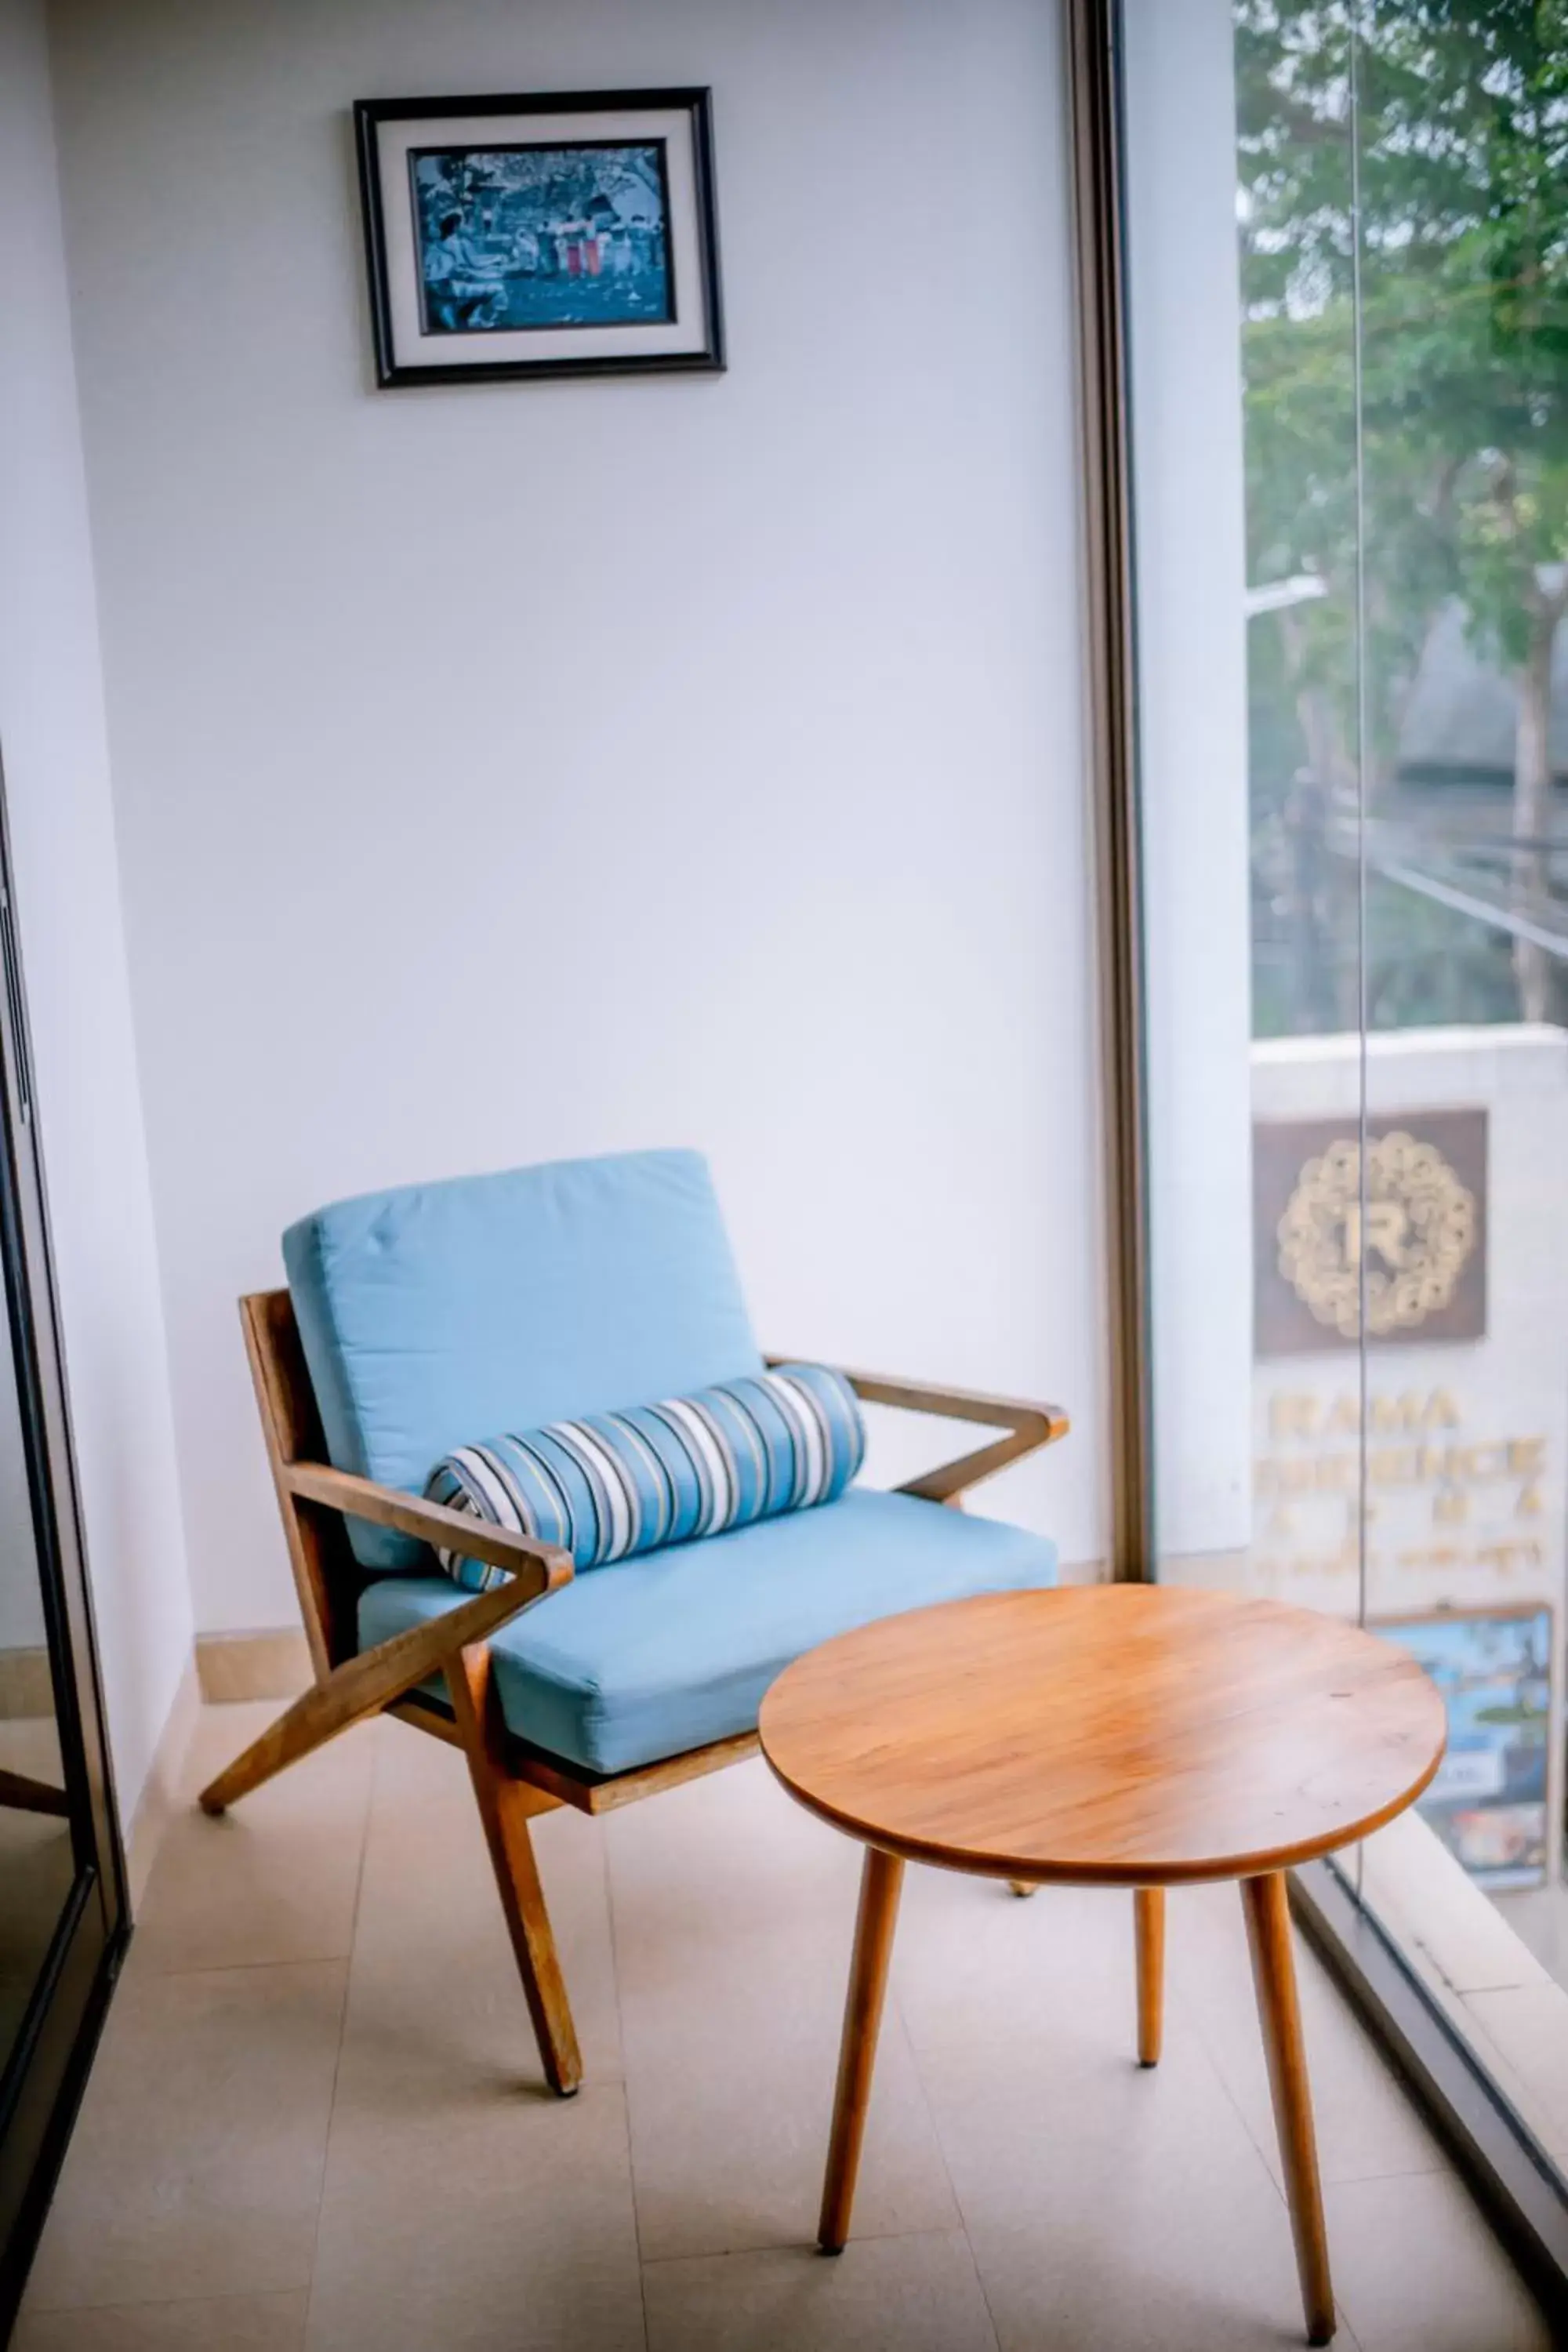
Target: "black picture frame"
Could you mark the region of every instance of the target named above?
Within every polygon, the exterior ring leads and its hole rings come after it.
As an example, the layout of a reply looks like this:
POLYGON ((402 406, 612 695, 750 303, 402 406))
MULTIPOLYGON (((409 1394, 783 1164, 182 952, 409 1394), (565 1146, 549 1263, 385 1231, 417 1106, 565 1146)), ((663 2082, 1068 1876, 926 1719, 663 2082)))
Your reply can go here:
POLYGON ((653 373, 718 373, 725 366, 713 153, 711 92, 704 86, 608 91, 544 92, 357 100, 353 111, 377 385, 384 389, 521 379, 653 373), (581 118, 583 138, 554 136, 549 144, 587 152, 633 142, 633 133, 595 137, 594 122, 641 114, 667 124, 672 115, 681 119, 685 151, 679 168, 685 196, 678 216, 668 201, 669 172, 660 134, 658 173, 665 197, 659 269, 668 306, 663 317, 634 320, 454 323, 431 329, 425 274, 417 267, 422 232, 412 184, 407 194, 407 218, 389 217, 388 179, 401 152, 412 161, 455 146, 448 128, 423 150, 405 143, 409 125, 516 120, 517 139, 476 141, 474 153, 529 150, 528 127, 537 118, 581 118), (607 340, 625 335, 624 348, 603 348, 607 340), (509 347, 491 357, 500 333, 509 347), (394 129, 397 153, 383 142, 394 129))

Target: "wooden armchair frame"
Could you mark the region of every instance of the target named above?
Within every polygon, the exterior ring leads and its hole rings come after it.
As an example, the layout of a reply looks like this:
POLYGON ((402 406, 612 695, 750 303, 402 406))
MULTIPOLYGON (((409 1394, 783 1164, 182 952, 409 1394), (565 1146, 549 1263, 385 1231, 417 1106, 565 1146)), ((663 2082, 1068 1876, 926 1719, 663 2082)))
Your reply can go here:
MULTIPOLYGON (((555 2092, 569 2095, 581 2083, 581 2058, 527 1826, 531 1816, 565 1803, 595 1815, 753 1754, 757 1737, 751 1731, 619 1775, 597 1776, 528 1745, 505 1726, 492 1684, 489 1637, 510 1618, 561 1588, 574 1574, 567 1554, 412 1496, 331 1468, 288 1290, 247 1296, 239 1311, 315 1678, 313 1685, 200 1794, 202 1808, 215 1815, 355 1723, 388 1712, 464 1750, 545 2074, 555 2092), (358 1594, 370 1578, 354 1559, 344 1523, 348 1516, 396 1529, 435 1544, 458 1535, 464 1553, 508 1571, 508 1582, 361 1653, 355 1643, 358 1594), (440 1676, 447 1690, 444 1703, 423 1687, 440 1676)), ((1002 1429, 999 1439, 908 1482, 897 1491, 954 1507, 977 1482, 1067 1433, 1068 1419, 1058 1409, 851 1372, 854 1390, 867 1402, 1002 1429)))
POLYGON ((0 1768, 0 1807, 39 1814, 69 1818, 69 1801, 66 1790, 5 1768, 0 1768))

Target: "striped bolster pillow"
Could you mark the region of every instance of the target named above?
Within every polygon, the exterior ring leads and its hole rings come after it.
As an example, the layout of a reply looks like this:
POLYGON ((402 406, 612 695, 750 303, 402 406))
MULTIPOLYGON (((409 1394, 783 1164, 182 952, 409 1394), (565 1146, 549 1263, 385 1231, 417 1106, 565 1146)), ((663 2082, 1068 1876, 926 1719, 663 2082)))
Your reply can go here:
MULTIPOLYGON (((439 1462, 426 1484, 426 1496, 475 1517, 567 1549, 580 1570, 837 1498, 865 1458, 864 1425, 855 1393, 843 1375, 825 1367, 793 1364, 654 1405, 556 1423, 459 1448, 439 1462)), ((505 1580, 505 1571, 438 1547, 439 1564, 459 1585, 480 1592, 505 1580)))

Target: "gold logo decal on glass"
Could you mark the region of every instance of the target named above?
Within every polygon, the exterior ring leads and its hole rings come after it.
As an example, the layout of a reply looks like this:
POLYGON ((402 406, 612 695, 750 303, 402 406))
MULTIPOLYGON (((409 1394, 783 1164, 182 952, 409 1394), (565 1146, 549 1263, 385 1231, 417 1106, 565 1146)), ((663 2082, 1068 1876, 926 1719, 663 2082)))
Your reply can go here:
POLYGON ((1277 1230, 1279 1272, 1319 1323, 1352 1340, 1360 1336, 1363 1269, 1367 1330, 1375 1337, 1416 1330, 1429 1316, 1448 1307, 1477 1240, 1476 1200, 1436 1145, 1394 1129, 1369 1146, 1363 1211, 1360 1144, 1353 1139, 1338 1139, 1304 1164, 1277 1230))

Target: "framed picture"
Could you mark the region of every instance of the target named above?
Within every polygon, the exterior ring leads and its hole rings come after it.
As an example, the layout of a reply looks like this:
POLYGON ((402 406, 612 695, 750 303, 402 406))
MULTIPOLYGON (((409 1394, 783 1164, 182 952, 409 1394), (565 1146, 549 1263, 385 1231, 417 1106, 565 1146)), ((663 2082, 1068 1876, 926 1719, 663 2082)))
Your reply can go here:
POLYGON ((634 91, 359 101, 354 108, 378 379, 383 387, 532 376, 723 367, 709 92, 701 88, 634 91))
POLYGON ((1552 1613, 1545 1602, 1491 1609, 1439 1611, 1429 1615, 1378 1621, 1373 1629, 1408 1650, 1437 1685, 1447 1711, 1448 1745, 1436 1777, 1416 1807, 1479 1885, 1497 1891, 1542 1884, 1548 1868, 1548 1743, 1551 1704, 1552 1613))

